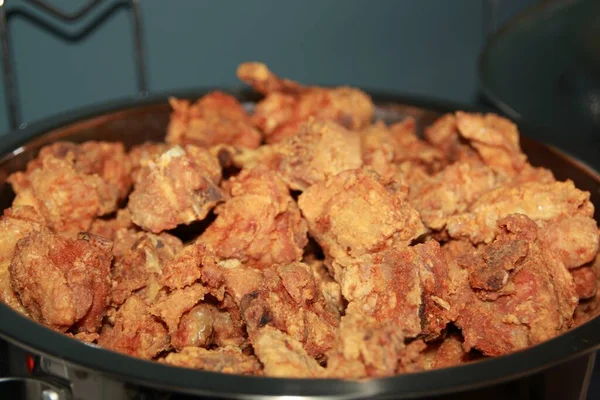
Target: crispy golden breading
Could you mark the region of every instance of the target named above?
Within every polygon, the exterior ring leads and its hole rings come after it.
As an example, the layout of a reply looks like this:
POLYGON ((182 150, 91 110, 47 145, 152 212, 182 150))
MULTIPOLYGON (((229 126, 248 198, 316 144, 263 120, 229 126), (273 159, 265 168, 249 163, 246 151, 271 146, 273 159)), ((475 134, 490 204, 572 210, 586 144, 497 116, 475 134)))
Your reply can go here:
POLYGON ((329 89, 314 87, 304 87, 294 82, 276 77, 264 64, 251 62, 241 64, 237 71, 237 76, 267 97, 256 105, 252 119, 253 123, 264 132, 267 143, 276 143, 289 136, 296 134, 302 123, 312 116, 335 121, 352 130, 360 130, 367 126, 371 121, 374 111, 374 106, 369 96, 360 90, 347 87, 341 87, 329 89))
POLYGON ((177 289, 169 293, 160 293, 155 300, 153 304, 149 309, 150 313, 157 317, 165 323, 168 329, 169 334, 173 334, 178 328, 182 316, 197 304, 204 299, 207 289, 201 284, 197 283, 182 289, 177 289))
POLYGON ((106 238, 114 241, 117 233, 120 230, 128 230, 134 227, 129 210, 127 208, 118 210, 115 217, 107 219, 103 218, 98 218, 93 221, 90 227, 89 232, 106 238))
POLYGON ((60 159, 68 159, 72 157, 74 161, 73 166, 78 173, 85 175, 98 175, 107 185, 107 191, 111 193, 106 197, 112 197, 114 192, 119 199, 123 199, 127 197, 132 183, 130 178, 131 168, 131 164, 126 154, 125 149, 123 144, 118 142, 108 142, 88 141, 81 144, 60 141, 44 147, 40 151, 37 158, 28 163, 25 176, 29 175, 33 170, 43 167, 43 159, 48 156, 60 159))
POLYGON ((199 240, 210 249, 221 259, 237 259, 244 263, 261 268, 269 267, 274 264, 298 261, 302 258, 303 249, 307 242, 307 227, 296 204, 293 200, 285 183, 279 178, 277 173, 267 169, 263 165, 249 170, 242 171, 239 175, 224 183, 223 187, 230 197, 225 203, 216 208, 217 219, 202 235, 199 240))
POLYGON ((148 163, 158 158, 162 154, 171 148, 174 147, 162 142, 149 142, 149 141, 133 147, 128 154, 128 156, 132 168, 131 173, 131 178, 134 184, 136 183, 141 179, 140 172, 143 168, 148 166, 148 163))
POLYGON ((475 166, 465 163, 454 163, 431 177, 424 180, 419 184, 411 186, 409 197, 410 204, 419 212, 426 226, 433 230, 443 230, 451 216, 465 212, 470 204, 482 195, 495 187, 497 182, 493 172, 486 166, 475 166))
POLYGON ((591 216, 577 215, 573 216, 563 215, 555 219, 545 222, 541 224, 540 239, 546 247, 554 251, 567 268, 576 268, 594 260, 599 248, 599 237, 597 223, 591 216))
POLYGON ((170 149, 143 167, 139 173, 138 182, 130 196, 128 206, 133 222, 142 228, 155 233, 174 228, 179 225, 185 224, 204 219, 208 213, 216 204, 225 198, 218 186, 221 176, 220 166, 217 159, 206 150, 198 147, 188 145, 184 148, 177 146, 170 149))
POLYGON ((90 234, 80 234, 77 240, 64 238, 48 231, 32 232, 32 233, 17 242, 15 252, 9 268, 12 286, 30 316, 34 319, 56 330, 65 331, 75 326, 77 330, 95 332, 100 326, 110 300, 110 284, 111 242, 90 234))
POLYGON ((495 114, 486 114, 466 113, 460 111, 456 113, 456 123, 460 136, 467 140, 472 147, 477 151, 484 163, 500 174, 511 176, 517 175, 526 165, 526 156, 521 152, 519 140, 519 134, 516 125, 510 121, 495 114))
POLYGON ((571 180, 563 182, 544 183, 528 182, 511 186, 502 186, 483 194, 470 205, 467 212, 450 217, 447 224, 447 230, 451 237, 469 239, 475 244, 483 242, 488 244, 496 235, 496 221, 514 213, 524 214, 537 222, 545 222, 561 217, 570 216, 593 217, 594 207, 590 200, 590 194, 577 189, 571 180))
POLYGON ((133 295, 119 308, 114 317, 114 324, 111 325, 105 324, 98 339, 98 344, 102 347, 119 352, 141 358, 150 359, 169 348, 169 336, 166 328, 152 316, 143 300, 133 295))
POLYGON ((208 350, 196 347, 187 347, 178 352, 169 353, 166 357, 159 360, 159 362, 180 367, 192 368, 231 374, 252 375, 256 375, 261 373, 262 367, 255 357, 243 354, 240 350, 232 347, 224 347, 213 350, 208 350))
POLYGON ((347 130, 340 125, 332 121, 317 120, 310 118, 307 123, 303 124, 296 135, 291 136, 274 145, 262 147, 264 155, 259 156, 260 162, 265 164, 271 169, 279 173, 282 179, 294 190, 305 190, 312 185, 334 176, 343 171, 361 167, 362 163, 360 138, 358 134, 347 130))
POLYGON ((308 224, 310 234, 317 240, 328 257, 341 260, 345 257, 356 257, 383 249, 409 245, 412 241, 426 232, 418 212, 406 200, 404 193, 389 191, 377 175, 363 170, 352 170, 343 172, 321 183, 313 185, 300 196, 298 203, 304 217, 308 224))
POLYGON ((69 152, 64 158, 57 158, 51 155, 47 155, 40 160, 40 165, 25 176, 21 173, 14 174, 9 177, 9 181, 17 195, 12 206, 19 206, 28 205, 34 207, 44 218, 49 227, 53 230, 74 237, 81 231, 87 231, 90 227, 93 220, 98 216, 104 215, 116 210, 119 193, 108 183, 97 174, 87 175, 77 169, 73 153, 69 152))
MULTIPOLYGON (((183 246, 180 240, 165 233, 158 235, 145 232, 136 232, 131 234, 131 244, 123 255, 119 255, 112 269, 112 303, 117 306, 122 304, 135 292, 149 304, 153 302, 162 286, 159 282, 162 278, 163 270, 166 264, 174 258, 181 250, 183 246)), ((122 233, 125 234, 129 231, 119 231, 117 237, 122 233)))
POLYGON ((461 308, 456 323, 461 329, 465 339, 464 346, 467 351, 475 347, 484 354, 493 356, 509 353, 549 339, 568 329, 571 325, 573 313, 578 300, 576 289, 573 279, 561 261, 538 240, 538 228, 534 221, 523 215, 512 214, 498 222, 500 233, 494 242, 458 259, 458 263, 469 271, 469 285, 464 287, 460 296, 464 304, 461 308))
POLYGON ((324 370, 315 359, 306 352, 301 343, 292 337, 272 327, 267 326, 259 329, 253 342, 253 347, 258 358, 264 367, 264 373, 269 376, 278 377, 313 378, 323 376, 324 370))
POLYGON ((173 98, 168 99, 174 111, 172 111, 165 141, 171 144, 191 144, 203 147, 209 147, 217 144, 226 143, 237 147, 256 148, 260 145, 261 135, 252 125, 250 117, 239 102, 233 96, 219 91, 215 91, 204 96, 192 104, 187 100, 181 100, 173 98))
POLYGON ((590 299, 595 297, 597 292, 598 286, 598 282, 597 271, 591 266, 585 266, 569 270, 572 276, 575 284, 577 294, 580 300, 585 300, 590 299))

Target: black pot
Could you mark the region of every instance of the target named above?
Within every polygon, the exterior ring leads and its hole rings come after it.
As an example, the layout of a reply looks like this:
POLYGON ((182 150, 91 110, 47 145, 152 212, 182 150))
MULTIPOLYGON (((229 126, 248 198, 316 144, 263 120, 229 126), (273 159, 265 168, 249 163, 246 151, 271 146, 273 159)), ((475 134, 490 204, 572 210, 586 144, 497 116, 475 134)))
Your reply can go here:
MULTIPOLYGON (((283 398, 325 398, 348 399, 372 397, 401 399, 440 396, 451 398, 581 399, 586 393, 596 348, 600 348, 600 318, 596 318, 579 327, 534 347, 508 355, 475 362, 450 368, 358 382, 337 380, 286 379, 229 375, 174 367, 133 358, 80 342, 44 327, 0 304, 0 337, 5 340, 0 348, 0 377, 0 398, 3 390, 21 390, 23 394, 51 399, 77 398, 177 398, 181 395, 258 399, 288 396, 283 398)), ((0 145, 0 153, 5 155, 0 161, 0 204, 3 209, 9 207, 14 195, 5 180, 10 173, 24 168, 27 162, 35 157, 42 146, 57 140, 119 140, 129 146, 148 140, 163 140, 170 110, 164 95, 142 100, 128 100, 74 112, 34 124, 3 139, 0 145)), ((532 164, 545 166, 553 170, 558 179, 572 178, 577 187, 591 192, 593 204, 600 205, 600 176, 591 168, 551 147, 523 138, 522 145, 532 164)), ((442 113, 455 110, 486 111, 481 108, 423 100, 382 95, 373 95, 377 105, 377 117, 390 122, 412 115, 421 127, 426 126, 442 113)), ((255 96, 244 92, 236 92, 237 97, 251 108, 255 96)), ((519 127, 524 136, 539 136, 539 130, 523 125, 519 127)), ((191 93, 175 93, 177 97, 198 98, 206 91, 191 93)))

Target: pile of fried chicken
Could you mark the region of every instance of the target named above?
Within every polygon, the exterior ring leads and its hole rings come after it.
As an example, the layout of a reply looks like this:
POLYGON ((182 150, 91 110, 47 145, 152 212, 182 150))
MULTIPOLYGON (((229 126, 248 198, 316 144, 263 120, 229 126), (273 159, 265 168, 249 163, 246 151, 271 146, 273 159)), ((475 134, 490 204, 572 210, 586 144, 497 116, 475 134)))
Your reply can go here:
POLYGON ((599 312, 598 261, 599 234, 589 193, 577 189, 571 181, 557 181, 548 169, 532 167, 521 150, 516 125, 496 115, 459 112, 442 116, 418 137, 415 119, 409 118, 389 126, 374 120, 374 106, 369 96, 358 89, 309 87, 275 76, 264 64, 244 63, 237 70, 239 78, 264 95, 250 114, 233 96, 215 91, 194 102, 171 98, 172 113, 164 143, 145 143, 128 150, 120 143, 90 141, 85 143, 57 142, 43 148, 26 169, 7 178, 17 195, 0 220, 0 300, 17 311, 50 328, 96 346, 171 365, 228 373, 289 377, 360 379, 439 368, 514 352, 549 339, 595 316, 599 312))

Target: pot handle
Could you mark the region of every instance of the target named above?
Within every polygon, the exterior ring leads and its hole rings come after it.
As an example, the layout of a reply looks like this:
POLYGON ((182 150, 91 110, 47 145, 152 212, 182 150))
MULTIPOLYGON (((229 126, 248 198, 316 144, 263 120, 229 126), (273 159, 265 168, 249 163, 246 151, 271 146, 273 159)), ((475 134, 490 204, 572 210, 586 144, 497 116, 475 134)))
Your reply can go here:
POLYGON ((70 388, 62 386, 43 380, 31 378, 15 377, 0 377, 0 396, 13 399, 36 400, 71 400, 70 388))

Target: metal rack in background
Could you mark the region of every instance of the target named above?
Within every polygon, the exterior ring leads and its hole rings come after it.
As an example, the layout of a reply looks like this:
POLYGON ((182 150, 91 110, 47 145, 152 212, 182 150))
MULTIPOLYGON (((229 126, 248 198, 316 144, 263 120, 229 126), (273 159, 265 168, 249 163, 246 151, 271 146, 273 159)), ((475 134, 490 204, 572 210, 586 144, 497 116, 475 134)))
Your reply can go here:
POLYGON ((126 9, 130 12, 134 50, 134 57, 137 79, 137 94, 142 97, 146 96, 148 92, 145 56, 142 33, 142 19, 138 0, 118 0, 93 19, 92 21, 77 32, 71 33, 65 30, 61 23, 67 25, 76 23, 89 14, 101 4, 112 0, 91 0, 75 12, 69 13, 62 11, 43 0, 21 0, 31 7, 14 6, 6 7, 10 0, 0 0, 0 40, 4 89, 9 120, 9 129, 14 130, 23 127, 21 108, 13 62, 9 30, 9 20, 15 17, 24 18, 63 40, 70 42, 77 42, 83 39, 109 19, 115 13, 121 9, 126 9), (51 23, 38 16, 32 9, 39 11, 53 18, 56 23, 51 23))

